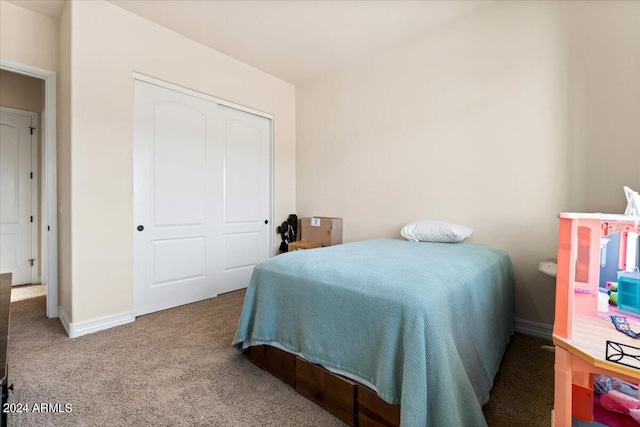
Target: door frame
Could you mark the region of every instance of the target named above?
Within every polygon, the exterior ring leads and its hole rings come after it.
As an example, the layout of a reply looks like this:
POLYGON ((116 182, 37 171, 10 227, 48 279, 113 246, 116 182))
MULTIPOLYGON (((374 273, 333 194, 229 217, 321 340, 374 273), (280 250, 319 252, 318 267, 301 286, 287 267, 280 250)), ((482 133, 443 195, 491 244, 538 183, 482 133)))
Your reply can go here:
POLYGON ((38 236, 40 231, 37 226, 39 219, 40 204, 38 198, 37 185, 35 189, 33 183, 38 181, 40 175, 38 165, 38 113, 29 111, 0 106, 0 112, 3 112, 30 117, 34 130, 31 134, 31 159, 30 159, 32 178, 31 177, 30 199, 31 204, 30 215, 34 218, 31 222, 31 232, 30 255, 35 261, 31 268, 31 283, 37 283, 39 278, 38 271, 41 257, 38 253, 38 236))
POLYGON ((42 280, 46 282, 47 291, 46 300, 46 314, 48 318, 57 318, 59 314, 58 305, 58 235, 57 206, 57 95, 56 86, 57 76, 56 72, 35 67, 7 60, 0 58, 0 69, 43 80, 45 85, 45 106, 41 117, 42 127, 41 132, 43 143, 41 184, 42 182, 42 197, 40 208, 43 213, 41 223, 42 249, 42 280))
MULTIPOLYGON (((209 101, 268 119, 270 122, 269 139, 269 211, 271 226, 268 232, 269 258, 275 256, 274 239, 275 228, 274 227, 275 208, 274 197, 274 118, 273 114, 268 113, 225 100, 194 90, 181 86, 147 75, 137 72, 133 72, 132 87, 132 92, 134 92, 135 80, 144 82, 187 95, 209 101)), ((134 280, 132 288, 132 308, 135 308, 135 290, 136 284, 134 280)), ((132 203, 132 219, 135 219, 135 203, 132 203)), ((133 140, 133 133, 136 129, 132 129, 132 146, 135 150, 135 143, 133 140)), ((132 193, 135 194, 134 188, 136 184, 134 179, 132 193)), ((135 112, 135 99, 133 99, 134 110, 135 112)), ((134 228, 132 232, 134 236, 136 232, 134 228)), ((132 261, 135 269, 135 260, 132 261)), ((135 168, 135 164, 132 164, 132 168, 135 168)))

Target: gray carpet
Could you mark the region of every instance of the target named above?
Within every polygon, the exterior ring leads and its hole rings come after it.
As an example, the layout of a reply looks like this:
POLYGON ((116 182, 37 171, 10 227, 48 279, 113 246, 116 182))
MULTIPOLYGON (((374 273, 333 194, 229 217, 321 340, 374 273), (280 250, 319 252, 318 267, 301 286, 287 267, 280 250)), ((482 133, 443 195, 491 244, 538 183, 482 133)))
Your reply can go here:
MULTIPOLYGON (((45 318, 45 297, 38 297, 12 303, 9 352, 10 380, 16 385, 9 402, 60 404, 70 404, 72 412, 11 414, 8 426, 316 426, 345 426, 342 422, 299 395, 289 386, 253 365, 230 346, 245 292, 237 291, 209 300, 137 318, 133 323, 71 340, 66 335, 59 321, 45 318)), ((547 341, 517 334, 507 350, 501 369, 496 378, 491 401, 484 409, 489 426, 549 426, 553 392, 553 354, 540 348, 547 341)))

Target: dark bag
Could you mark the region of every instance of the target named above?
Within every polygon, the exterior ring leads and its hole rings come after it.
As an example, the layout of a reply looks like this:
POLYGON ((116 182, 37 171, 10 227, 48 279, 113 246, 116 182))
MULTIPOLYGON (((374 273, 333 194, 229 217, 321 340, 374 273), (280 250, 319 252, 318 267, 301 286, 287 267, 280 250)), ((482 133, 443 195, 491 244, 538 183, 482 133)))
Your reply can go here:
POLYGON ((291 214, 279 227, 278 225, 277 232, 282 236, 282 241, 279 250, 282 252, 288 252, 288 244, 291 242, 296 241, 297 235, 297 215, 291 214))

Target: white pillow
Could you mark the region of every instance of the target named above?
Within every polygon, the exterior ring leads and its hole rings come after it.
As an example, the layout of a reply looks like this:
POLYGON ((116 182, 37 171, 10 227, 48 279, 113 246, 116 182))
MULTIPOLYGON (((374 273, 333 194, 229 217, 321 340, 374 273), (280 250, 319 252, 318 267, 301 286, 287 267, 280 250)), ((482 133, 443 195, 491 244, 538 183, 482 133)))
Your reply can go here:
POLYGON ((404 226, 401 231, 401 235, 406 239, 412 241, 433 242, 448 243, 461 242, 467 238, 472 234, 473 229, 460 225, 443 222, 425 220, 421 222, 411 223, 404 226))
POLYGON ((628 203, 627 207, 624 215, 640 216, 640 195, 636 192, 630 188, 625 186, 623 187, 628 203))

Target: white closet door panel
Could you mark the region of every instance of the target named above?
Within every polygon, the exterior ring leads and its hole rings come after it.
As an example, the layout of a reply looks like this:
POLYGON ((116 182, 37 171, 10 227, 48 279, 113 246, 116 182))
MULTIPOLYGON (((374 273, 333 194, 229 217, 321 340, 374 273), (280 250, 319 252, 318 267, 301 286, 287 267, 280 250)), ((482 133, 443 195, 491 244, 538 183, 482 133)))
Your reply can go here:
POLYGON ((32 180, 30 176, 32 169, 32 136, 29 128, 34 125, 30 115, 1 111, 0 116, 0 273, 12 272, 12 285, 27 284, 32 282, 34 269, 30 261, 34 257, 32 253, 32 223, 30 219, 32 215, 32 180))
POLYGON ((9 231, 7 232, 3 232, 0 236, 0 253, 2 260, 2 272, 8 272, 12 266, 18 265, 19 261, 19 251, 20 247, 18 233, 9 231))
POLYGON ((272 226, 270 211, 270 152, 271 120, 262 117, 221 105, 217 108, 220 115, 219 139, 224 147, 224 181, 223 210, 224 214, 222 226, 223 243, 221 249, 223 254, 222 277, 219 287, 219 293, 236 290, 247 286, 255 265, 269 257, 269 231, 272 226))
POLYGON ((261 261, 260 251, 261 245, 261 232, 249 232, 243 233, 228 234, 224 236, 224 272, 240 268, 252 267, 261 261))
POLYGON ((207 151, 214 143, 215 105, 198 98, 147 83, 135 81, 134 150, 134 227, 143 226, 143 231, 134 230, 134 311, 137 316, 213 297, 217 294, 215 269, 207 260, 216 256, 212 245, 215 223, 220 221, 221 214, 208 211, 208 199, 215 193, 212 189, 221 185, 221 179, 212 172, 215 168, 207 151))
POLYGON ((154 106, 154 124, 152 177, 154 225, 159 226, 186 225, 203 225, 205 221, 205 175, 206 131, 206 117, 199 111, 179 103, 159 103, 154 106))
POLYGON ((2 199, 0 205, 0 218, 2 218, 2 224, 17 224, 19 216, 19 173, 20 169, 19 152, 19 145, 20 139, 19 132, 19 128, 16 124, 1 122, 0 127, 0 192, 2 199))
POLYGON ((205 278, 206 274, 206 237, 195 237, 193 238, 167 239, 153 241, 153 256, 154 278, 152 287, 168 284, 172 284, 181 280, 205 278))
POLYGON ((225 203, 224 218, 225 223, 260 221, 264 215, 260 201, 262 185, 261 180, 262 140, 260 130, 252 124, 238 120, 230 120, 225 123, 224 145, 225 150, 224 169, 225 203))

